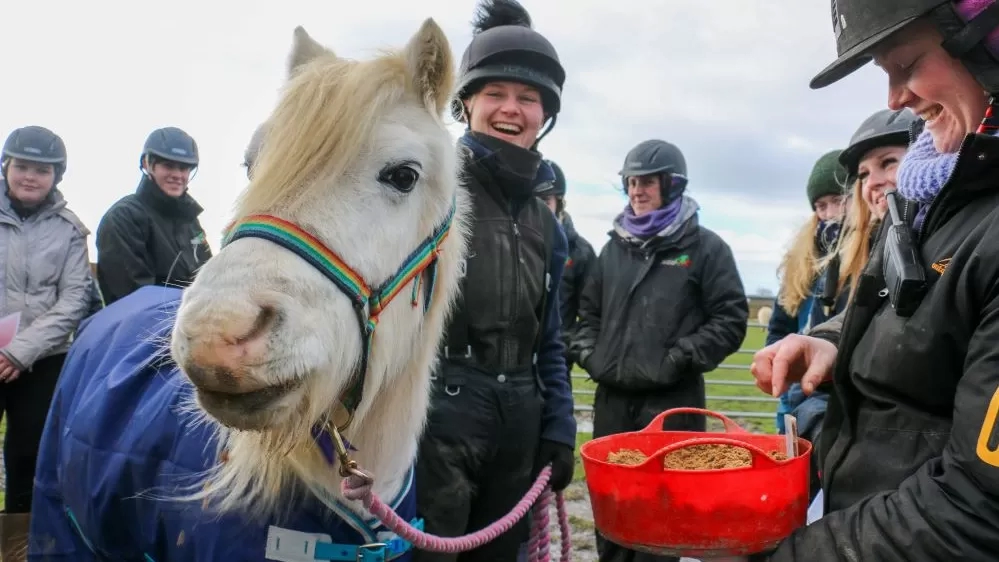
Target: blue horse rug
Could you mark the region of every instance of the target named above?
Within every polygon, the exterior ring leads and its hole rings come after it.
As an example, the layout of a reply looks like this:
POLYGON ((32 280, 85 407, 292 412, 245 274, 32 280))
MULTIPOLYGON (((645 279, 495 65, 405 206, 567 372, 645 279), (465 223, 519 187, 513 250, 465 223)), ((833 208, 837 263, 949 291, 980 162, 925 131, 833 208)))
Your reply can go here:
MULTIPOLYGON (((412 547, 373 520, 363 520, 341 506, 328 507, 313 496, 302 493, 287 500, 294 503, 289 516, 262 523, 249 521, 236 514, 204 513, 200 504, 163 499, 198 482, 197 475, 215 464, 217 445, 209 428, 181 409, 194 391, 165 351, 182 291, 148 285, 84 321, 69 352, 52 403, 40 447, 34 491, 28 555, 29 561, 132 561, 157 562, 362 560, 366 562, 410 561, 412 547), (370 543, 385 543, 371 550, 357 548, 370 543)), ((400 516, 413 522, 416 514, 415 493, 410 470, 409 482, 391 504, 400 516)))

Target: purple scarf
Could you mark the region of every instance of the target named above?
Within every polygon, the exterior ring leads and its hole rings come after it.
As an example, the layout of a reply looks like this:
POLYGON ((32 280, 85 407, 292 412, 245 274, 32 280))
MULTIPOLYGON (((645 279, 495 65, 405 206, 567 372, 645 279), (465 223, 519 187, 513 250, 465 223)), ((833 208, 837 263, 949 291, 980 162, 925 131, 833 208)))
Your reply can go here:
POLYGON ((940 153, 935 149, 930 131, 924 129, 908 149, 897 171, 897 189, 902 198, 922 204, 912 225, 918 233, 930 204, 950 177, 957 162, 957 153, 940 153))
POLYGON ((626 205, 620 221, 623 228, 634 237, 641 239, 647 239, 660 233, 672 224, 679 214, 684 197, 677 197, 674 201, 663 207, 640 216, 636 216, 630 204, 626 205))

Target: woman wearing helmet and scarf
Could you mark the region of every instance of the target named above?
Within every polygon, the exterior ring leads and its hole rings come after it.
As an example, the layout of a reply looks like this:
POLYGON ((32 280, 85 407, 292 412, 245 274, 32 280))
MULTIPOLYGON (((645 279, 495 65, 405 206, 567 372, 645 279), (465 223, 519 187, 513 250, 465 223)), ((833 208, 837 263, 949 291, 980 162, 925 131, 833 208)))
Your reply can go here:
MULTIPOLYGON (((473 198, 472 230, 461 295, 445 333, 439 367, 434 377, 428 425, 419 449, 416 476, 418 509, 430 534, 457 536, 483 528, 501 518, 521 499, 542 467, 552 463, 551 487, 559 491, 570 483, 574 466, 575 423, 561 340, 558 288, 567 256, 567 241, 552 212, 532 192, 534 186, 554 175, 535 147, 552 127, 559 109, 564 72, 554 47, 530 26, 529 14, 514 0, 487 0, 476 15, 474 38, 462 56, 454 115, 469 127, 459 142, 462 180, 473 198)), ((479 548, 461 555, 461 561, 516 560, 520 543, 528 538, 524 519, 511 530, 479 548)), ((456 560, 458 556, 417 551, 416 561, 456 560)))
POLYGON ((899 223, 886 219, 868 264, 859 278, 841 330, 815 330, 812 337, 792 336, 756 355, 752 369, 761 388, 777 392, 799 378, 806 390, 828 381, 832 389, 822 437, 816 448, 823 466, 824 518, 794 532, 771 553, 753 558, 778 562, 797 560, 815 561, 994 560, 999 549, 999 259, 999 147, 993 115, 999 84, 998 34, 999 4, 984 0, 834 0, 832 6, 839 58, 812 81, 814 89, 833 83, 872 59, 887 74, 889 108, 909 108, 926 122, 897 169, 897 187, 901 197, 899 223), (894 279, 895 233, 889 229, 909 229, 925 286, 887 284, 885 270, 894 279))

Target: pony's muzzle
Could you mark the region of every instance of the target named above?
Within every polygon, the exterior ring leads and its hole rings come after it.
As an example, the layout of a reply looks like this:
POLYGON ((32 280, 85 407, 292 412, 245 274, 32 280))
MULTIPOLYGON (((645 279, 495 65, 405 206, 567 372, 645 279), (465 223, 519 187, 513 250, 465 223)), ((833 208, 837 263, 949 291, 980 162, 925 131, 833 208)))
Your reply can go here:
POLYGON ((175 334, 174 345, 175 358, 193 384, 200 389, 216 393, 244 394, 273 385, 273 381, 260 380, 252 376, 254 371, 268 363, 270 334, 278 323, 279 315, 273 307, 258 307, 256 316, 231 314, 226 317, 226 322, 199 322, 193 327, 189 326, 175 334))

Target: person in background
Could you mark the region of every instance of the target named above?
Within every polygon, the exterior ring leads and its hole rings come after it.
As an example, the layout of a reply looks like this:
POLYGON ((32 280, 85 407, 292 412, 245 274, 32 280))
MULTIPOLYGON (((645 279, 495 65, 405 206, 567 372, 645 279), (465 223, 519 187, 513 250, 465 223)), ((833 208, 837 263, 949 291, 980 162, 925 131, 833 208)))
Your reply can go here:
POLYGON ((5 500, 4 511, 0 519, 0 559, 5 561, 25 560, 36 462, 42 433, 52 398, 73 334, 90 307, 92 280, 87 244, 89 231, 70 209, 58 187, 67 169, 67 152, 63 139, 41 126, 27 126, 12 131, 4 143, 0 157, 0 253, 4 258, 1 280, 3 296, 0 317, 19 314, 17 333, 0 348, 0 416, 6 416, 6 432, 4 436, 5 500))
POLYGON ((111 206, 100 221, 96 236, 98 282, 106 304, 110 304, 144 285, 185 286, 192 282, 198 269, 213 255, 198 217, 204 209, 189 195, 188 186, 192 172, 199 164, 198 148, 193 138, 178 127, 166 127, 154 131, 148 136, 140 157, 141 181, 135 193, 127 195, 111 206))
MULTIPOLYGON (((822 155, 813 166, 806 188, 808 199, 813 212, 800 230, 781 264, 782 283, 768 327, 766 345, 770 345, 792 333, 805 333, 814 323, 820 323, 844 309, 848 299, 847 293, 837 294, 833 292, 837 287, 835 279, 830 280, 826 274, 837 248, 843 222, 844 198, 844 186, 847 180, 847 171, 840 163, 842 150, 833 150, 822 155)), ((817 392, 806 397, 799 384, 795 384, 779 397, 777 416, 777 427, 779 435, 785 433, 784 414, 795 416, 799 436, 813 442, 818 439, 828 397, 824 392, 817 392)), ((810 492, 813 500, 820 488, 817 464, 812 463, 810 492)))
MULTIPOLYGON (((550 486, 557 492, 569 485, 573 476, 576 427, 561 335, 558 291, 569 245, 552 212, 532 193, 535 186, 554 177, 536 147, 559 113, 564 72, 553 44, 531 27, 531 18, 524 8, 514 0, 484 0, 478 8, 472 39, 461 60, 453 115, 469 127, 458 142, 461 180, 471 195, 473 208, 469 218, 470 236, 460 297, 446 327, 439 364, 433 378, 428 421, 418 451, 415 480, 418 510, 428 532, 442 536, 457 536, 478 530, 505 516, 528 491, 540 470, 551 464, 550 486)), ((516 561, 520 545, 529 538, 526 517, 505 533, 478 548, 460 555, 415 551, 415 562, 471 561, 516 561)))
POLYGON ((554 173, 554 180, 541 182, 534 189, 535 195, 543 200, 559 221, 568 240, 569 252, 559 289, 562 322, 561 327, 563 339, 566 345, 566 367, 571 379, 573 364, 568 352, 575 330, 578 318, 579 302, 585 281, 596 260, 596 255, 592 245, 575 230, 571 217, 566 210, 565 198, 567 190, 567 183, 564 173, 556 163, 550 160, 546 160, 554 173))
MULTIPOLYGON (((833 308, 829 309, 819 302, 826 287, 824 274, 828 256, 835 253, 843 219, 844 186, 847 179, 846 171, 838 161, 842 150, 833 150, 822 155, 814 164, 806 185, 806 192, 812 213, 799 230, 777 270, 782 279, 768 327, 766 345, 770 345, 792 333, 803 333, 815 322, 820 323, 843 308, 846 303, 846 295, 832 298, 833 308)), ((788 392, 780 396, 776 418, 778 433, 785 433, 783 414, 791 413, 806 400, 799 387, 792 387, 788 392)), ((799 431, 804 432, 811 427, 806 419, 798 419, 799 431)))
MULTIPOLYGON (((648 140, 637 145, 628 153, 620 173, 629 203, 614 222, 610 241, 604 246, 586 283, 580 303, 579 326, 571 349, 579 364, 597 384, 593 408, 593 438, 643 429, 662 411, 679 407, 706 407, 704 375, 739 348, 746 334, 749 310, 747 297, 730 247, 717 234, 699 224, 697 202, 686 194, 687 172, 684 156, 675 145, 661 140, 648 140)), ((604 539, 598 532, 597 545, 601 562, 645 562, 678 560, 634 551, 604 539)), ((663 430, 704 431, 707 425, 703 414, 680 414, 665 418, 663 430)))

